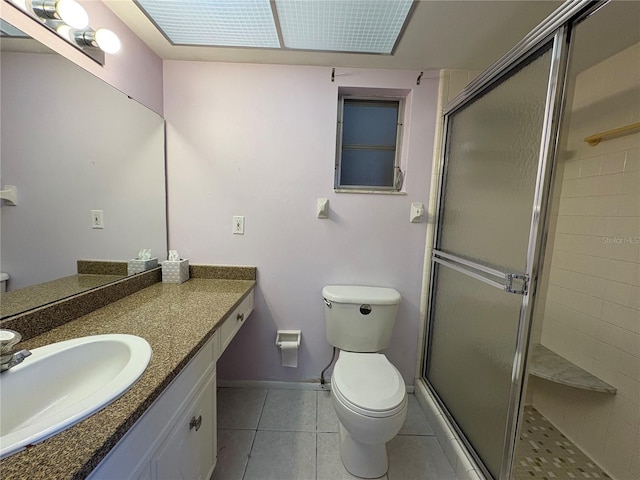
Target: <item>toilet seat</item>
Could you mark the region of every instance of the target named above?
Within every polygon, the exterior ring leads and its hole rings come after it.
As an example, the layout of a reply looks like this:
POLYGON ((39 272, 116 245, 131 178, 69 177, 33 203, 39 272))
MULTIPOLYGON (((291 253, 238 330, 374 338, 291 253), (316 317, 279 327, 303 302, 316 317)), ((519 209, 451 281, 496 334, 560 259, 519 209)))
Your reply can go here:
POLYGON ((373 353, 358 353, 342 351, 334 368, 332 378, 332 388, 337 398, 347 407, 356 412, 369 417, 388 417, 399 413, 406 405, 406 388, 401 374, 388 360, 383 354, 373 353))

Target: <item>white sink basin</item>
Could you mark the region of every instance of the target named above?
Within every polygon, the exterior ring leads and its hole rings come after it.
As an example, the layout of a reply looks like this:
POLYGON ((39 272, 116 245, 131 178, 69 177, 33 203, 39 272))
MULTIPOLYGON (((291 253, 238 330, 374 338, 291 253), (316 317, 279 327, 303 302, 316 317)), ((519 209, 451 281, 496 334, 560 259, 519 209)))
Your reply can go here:
POLYGON ((120 334, 109 334, 84 337, 57 343, 34 349, 31 355, 18 365, 0 375, 0 459, 13 454, 29 445, 37 443, 70 427, 93 414, 126 392, 145 370, 151 357, 152 350, 147 341, 137 336, 120 334))

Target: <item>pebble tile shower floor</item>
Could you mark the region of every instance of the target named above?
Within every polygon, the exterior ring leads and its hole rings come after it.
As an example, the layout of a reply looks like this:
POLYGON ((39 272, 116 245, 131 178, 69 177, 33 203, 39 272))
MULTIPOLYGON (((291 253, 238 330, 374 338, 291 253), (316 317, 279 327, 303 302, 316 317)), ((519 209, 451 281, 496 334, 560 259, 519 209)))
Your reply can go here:
MULTIPOLYGON (((220 388, 217 395, 218 455, 217 465, 213 476, 213 480, 333 480, 356 479, 343 468, 339 452, 338 421, 332 406, 329 391, 235 388, 220 388)), ((434 434, 414 395, 409 395, 408 415, 400 433, 388 445, 390 468, 385 480, 413 480, 422 479, 455 480, 456 476, 434 434)))
POLYGON ((515 470, 515 480, 533 480, 606 479, 611 478, 602 470, 534 408, 526 405, 523 415, 523 424, 517 452, 515 470))

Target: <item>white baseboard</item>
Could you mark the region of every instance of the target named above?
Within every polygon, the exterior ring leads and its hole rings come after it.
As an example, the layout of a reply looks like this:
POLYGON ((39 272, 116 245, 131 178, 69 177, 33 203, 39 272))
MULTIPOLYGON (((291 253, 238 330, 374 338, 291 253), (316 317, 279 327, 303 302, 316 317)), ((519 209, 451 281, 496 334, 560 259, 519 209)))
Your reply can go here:
POLYGON ((322 387, 319 382, 296 382, 274 381, 250 380, 227 380, 217 379, 217 387, 249 388, 262 389, 277 389, 300 390, 330 390, 330 383, 328 382, 322 387))
MULTIPOLYGON (((266 389, 277 389, 300 390, 331 390, 331 385, 329 381, 322 387, 319 382, 296 382, 274 381, 248 380, 231 380, 217 379, 217 386, 220 387, 245 388, 266 389)), ((412 384, 407 387, 407 393, 411 394, 415 392, 415 388, 412 384)))
POLYGON ((416 397, 435 433, 439 443, 448 459, 459 480, 481 480, 485 478, 481 470, 477 465, 460 440, 458 436, 440 410, 440 409, 428 390, 422 379, 416 379, 415 392, 416 397))

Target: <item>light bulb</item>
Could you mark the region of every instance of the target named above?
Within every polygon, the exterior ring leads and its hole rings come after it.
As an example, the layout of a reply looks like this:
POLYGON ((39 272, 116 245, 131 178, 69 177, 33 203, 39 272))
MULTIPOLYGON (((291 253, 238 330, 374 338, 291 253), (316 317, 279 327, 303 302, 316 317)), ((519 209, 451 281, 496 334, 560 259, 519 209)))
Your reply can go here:
POLYGON ((66 40, 72 42, 74 41, 73 36, 73 29, 68 25, 64 24, 57 27, 56 30, 57 33, 66 40))
POLYGON ((117 35, 113 32, 107 29, 103 28, 99 28, 95 33, 95 42, 101 50, 105 52, 110 54, 114 54, 120 51, 121 43, 117 35))
POLYGON ((73 0, 57 0, 55 7, 56 12, 61 20, 71 27, 77 29, 83 29, 87 27, 89 23, 88 15, 84 8, 80 4, 73 0))
POLYGON ((17 6, 19 8, 24 11, 29 11, 27 5, 26 0, 11 0, 13 4, 17 6))

